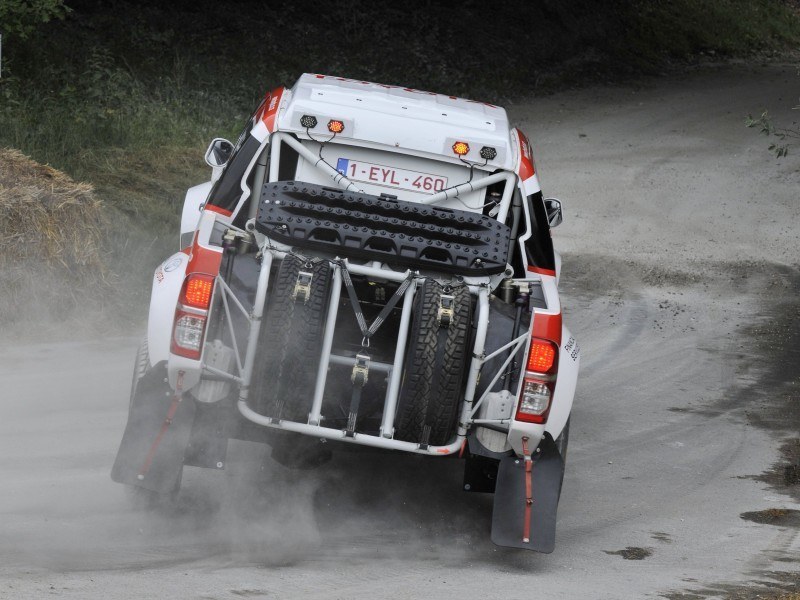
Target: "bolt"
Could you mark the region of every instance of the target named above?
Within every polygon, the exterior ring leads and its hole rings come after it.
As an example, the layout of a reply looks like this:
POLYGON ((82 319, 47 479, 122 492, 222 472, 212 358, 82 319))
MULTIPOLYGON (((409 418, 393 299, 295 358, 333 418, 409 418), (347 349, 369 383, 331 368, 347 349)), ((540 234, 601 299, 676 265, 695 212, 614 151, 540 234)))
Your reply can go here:
POLYGON ((464 486, 464 490, 469 491, 471 489, 471 485, 469 484, 465 484, 464 486))
POLYGON ((220 461, 216 463, 216 467, 219 469, 222 469, 224 465, 224 463, 220 461))

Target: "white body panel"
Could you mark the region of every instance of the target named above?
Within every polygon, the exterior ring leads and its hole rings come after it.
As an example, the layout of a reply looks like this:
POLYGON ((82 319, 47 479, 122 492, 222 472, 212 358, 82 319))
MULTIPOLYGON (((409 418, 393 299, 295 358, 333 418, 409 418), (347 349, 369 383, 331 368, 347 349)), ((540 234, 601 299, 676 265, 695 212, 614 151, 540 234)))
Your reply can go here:
MULTIPOLYGON (((181 218, 180 235, 181 233, 181 248, 185 247, 189 244, 184 243, 186 233, 193 235, 198 225, 200 218, 202 205, 204 204, 213 185, 211 181, 189 188, 185 196, 181 218)), ((191 241, 191 237, 189 237, 189 242, 191 241)))
MULTIPOLYGON (((393 175, 399 170, 413 171, 446 179, 449 187, 469 180, 469 169, 464 165, 426 159, 411 155, 348 145, 331 143, 326 145, 324 152, 325 160, 336 168, 341 164, 357 164, 358 160, 375 165, 363 173, 358 171, 355 178, 351 176, 350 168, 346 174, 364 193, 379 195, 383 193, 397 196, 404 201, 419 202, 432 195, 433 191, 427 193, 423 191, 418 192, 393 186, 393 175)), ((437 207, 464 209, 480 212, 483 206, 486 190, 483 189, 460 195, 460 200, 450 199, 436 204, 437 207)), ((331 179, 300 156, 296 177, 298 181, 331 185, 331 179)), ((319 153, 319 144, 309 141, 303 142, 315 155, 319 153)), ((478 181, 488 174, 475 168, 473 181, 478 181)), ((404 179, 401 174, 397 179, 404 179)))
POLYGON ((346 127, 339 137, 366 140, 387 146, 439 155, 454 156, 450 147, 455 140, 467 142, 470 147, 466 160, 483 163, 479 153, 483 146, 495 147, 498 157, 488 162, 491 168, 513 169, 515 157, 512 148, 507 115, 503 108, 480 102, 406 88, 304 73, 292 89, 292 96, 279 120, 279 130, 305 134, 306 129, 299 124, 303 115, 314 115, 319 123, 310 131, 315 137, 328 138, 327 122, 331 119, 342 120, 346 127))
POLYGON ((170 257, 155 269, 151 295, 147 334, 149 356, 151 366, 170 358, 170 345, 176 306, 185 275, 189 259, 188 255, 182 252, 178 252, 170 257))
POLYGON ((580 362, 580 348, 574 337, 566 327, 562 327, 562 341, 559 351, 559 358, 558 377, 545 430, 555 439, 560 435, 570 415, 575 393, 580 362))

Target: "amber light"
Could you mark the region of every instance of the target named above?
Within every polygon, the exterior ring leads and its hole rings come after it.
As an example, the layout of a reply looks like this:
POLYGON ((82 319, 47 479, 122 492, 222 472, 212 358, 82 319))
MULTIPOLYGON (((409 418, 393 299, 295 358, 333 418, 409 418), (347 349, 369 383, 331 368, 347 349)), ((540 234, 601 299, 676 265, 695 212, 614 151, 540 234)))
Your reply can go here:
POLYGON ((531 345, 526 370, 544 374, 549 373, 555 364, 556 351, 555 345, 551 342, 546 340, 533 338, 531 345))
POLYGON ((207 309, 209 305, 213 288, 213 280, 210 276, 190 275, 185 287, 184 300, 186 305, 196 308, 207 309))
POLYGON ((462 156, 467 154, 470 149, 469 145, 465 142, 458 141, 453 144, 452 148, 455 154, 462 156))
POLYGON ((339 134, 343 131, 345 127, 343 122, 339 120, 330 120, 327 126, 329 131, 335 134, 339 134))

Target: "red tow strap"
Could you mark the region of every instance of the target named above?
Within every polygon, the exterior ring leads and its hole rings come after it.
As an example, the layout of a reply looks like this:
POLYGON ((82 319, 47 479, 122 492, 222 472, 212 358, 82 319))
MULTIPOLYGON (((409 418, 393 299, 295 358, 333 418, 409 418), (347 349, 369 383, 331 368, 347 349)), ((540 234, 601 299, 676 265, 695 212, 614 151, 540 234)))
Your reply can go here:
POLYGON ((532 471, 533 463, 531 454, 529 454, 527 445, 528 437, 522 437, 522 446, 525 464, 525 471, 526 501, 524 513, 524 520, 522 541, 529 544, 531 533, 531 516, 533 499, 532 498, 532 471))
POLYGON ((184 371, 179 371, 176 384, 176 390, 166 417, 153 443, 136 478, 142 481, 150 469, 157 450, 168 428, 171 424, 179 404, 182 400, 182 390, 184 371))

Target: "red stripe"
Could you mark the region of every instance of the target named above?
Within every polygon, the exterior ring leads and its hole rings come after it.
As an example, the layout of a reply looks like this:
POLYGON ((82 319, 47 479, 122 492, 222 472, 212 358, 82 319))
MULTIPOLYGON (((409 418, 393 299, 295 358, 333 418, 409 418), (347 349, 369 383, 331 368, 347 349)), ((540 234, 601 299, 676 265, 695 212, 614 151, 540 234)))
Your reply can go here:
POLYGON ((518 129, 517 130, 520 157, 520 161, 517 173, 522 181, 524 181, 535 175, 535 166, 530 144, 524 133, 518 129))
POLYGON ((285 89, 284 87, 279 87, 272 91, 267 97, 263 106, 263 111, 259 118, 264 124, 269 132, 272 133, 275 129, 275 125, 280 102, 285 89))
POLYGON ((531 529, 532 493, 532 455, 529 455, 527 445, 528 437, 522 437, 523 453, 523 458, 525 462, 525 478, 526 492, 523 531, 523 542, 529 543, 531 535, 531 529))
POLYGON ((190 259, 186 270, 186 274, 197 273, 202 273, 214 276, 218 275, 222 258, 222 253, 207 249, 200 246, 195 242, 191 250, 190 259))
POLYGON ((528 271, 536 273, 541 275, 545 275, 555 277, 556 275, 555 270, 547 269, 531 265, 530 264, 527 268, 528 271))
POLYGON ((138 474, 138 479, 143 479, 146 475, 151 467, 156 452, 161 442, 177 411, 178 406, 182 399, 181 387, 182 388, 183 373, 181 370, 178 375, 178 379, 175 392, 171 406, 157 436, 152 445, 138 474))
POLYGON ((217 213, 227 217, 230 217, 232 214, 232 212, 228 210, 218 206, 211 204, 206 204, 204 208, 209 211, 217 213))
POLYGON ((562 315, 559 313, 554 315, 535 312, 533 320, 532 336, 538 338, 550 340, 556 343, 557 346, 561 347, 562 329, 562 315))

